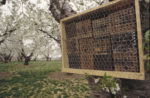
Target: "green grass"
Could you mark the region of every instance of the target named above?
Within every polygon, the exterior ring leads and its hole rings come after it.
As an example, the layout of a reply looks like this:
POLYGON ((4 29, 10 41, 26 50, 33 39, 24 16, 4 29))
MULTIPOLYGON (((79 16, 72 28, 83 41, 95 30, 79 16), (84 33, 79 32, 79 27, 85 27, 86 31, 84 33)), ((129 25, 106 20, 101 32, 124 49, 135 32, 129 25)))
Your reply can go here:
POLYGON ((5 79, 0 79, 0 98, 89 98, 89 90, 87 82, 83 79, 62 80, 56 80, 47 78, 47 76, 53 72, 62 70, 61 69, 61 61, 50 61, 52 62, 40 61, 35 62, 31 61, 29 66, 24 66, 22 62, 11 62, 7 64, 1 63, 0 64, 0 72, 11 72, 13 77, 5 79))
POLYGON ((24 67, 23 62, 16 62, 4 63, 0 62, 0 72, 13 72, 28 71, 54 71, 62 69, 61 68, 61 61, 53 61, 49 62, 43 61, 35 61, 37 62, 31 61, 29 66, 25 66, 24 67))

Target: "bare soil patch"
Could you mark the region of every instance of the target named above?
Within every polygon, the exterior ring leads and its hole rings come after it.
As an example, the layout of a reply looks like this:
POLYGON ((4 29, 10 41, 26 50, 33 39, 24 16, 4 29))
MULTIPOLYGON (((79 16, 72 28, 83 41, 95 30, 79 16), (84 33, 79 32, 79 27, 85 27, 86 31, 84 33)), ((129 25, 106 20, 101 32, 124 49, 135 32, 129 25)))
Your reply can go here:
POLYGON ((61 80, 70 79, 83 79, 84 77, 84 75, 74 74, 67 73, 61 72, 54 72, 49 75, 48 76, 49 79, 61 80))
POLYGON ((0 79, 4 79, 12 77, 12 74, 9 72, 0 72, 0 79))

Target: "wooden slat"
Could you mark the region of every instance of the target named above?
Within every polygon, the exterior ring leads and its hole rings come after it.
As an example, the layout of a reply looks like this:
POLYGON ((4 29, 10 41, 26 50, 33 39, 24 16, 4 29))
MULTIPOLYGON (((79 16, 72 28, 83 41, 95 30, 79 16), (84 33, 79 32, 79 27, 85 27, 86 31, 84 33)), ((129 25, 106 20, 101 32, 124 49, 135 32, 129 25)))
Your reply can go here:
POLYGON ((68 57, 67 52, 66 39, 66 34, 65 27, 63 22, 60 23, 61 27, 61 39, 62 53, 62 65, 63 63, 62 68, 67 67, 69 67, 68 57))
POLYGON ((146 79, 144 77, 144 73, 130 72, 126 72, 112 71, 102 71, 96 70, 82 69, 77 69, 65 68, 61 70, 63 71, 61 72, 65 72, 72 73, 81 74, 86 75, 84 74, 93 75, 100 76, 104 76, 105 72, 108 76, 112 76, 118 78, 134 79, 142 80, 146 79))

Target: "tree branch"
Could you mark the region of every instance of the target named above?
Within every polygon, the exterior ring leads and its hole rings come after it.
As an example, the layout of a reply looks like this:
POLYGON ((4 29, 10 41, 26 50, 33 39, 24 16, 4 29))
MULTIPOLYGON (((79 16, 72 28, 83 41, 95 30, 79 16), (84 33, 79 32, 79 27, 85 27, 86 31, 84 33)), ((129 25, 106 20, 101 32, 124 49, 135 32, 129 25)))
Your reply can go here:
POLYGON ((13 29, 8 31, 9 33, 10 34, 15 31, 16 31, 16 28, 13 29))
POLYGON ((33 50, 28 57, 31 58, 33 56, 33 52, 34 52, 33 50))
POLYGON ((31 58, 32 57, 34 52, 37 47, 37 46, 36 44, 32 51, 28 57, 31 58))
POLYGON ((0 40, 0 45, 4 42, 4 38, 3 40, 0 40))
MULTIPOLYGON (((11 30, 8 31, 10 33, 7 33, 7 30, 8 28, 4 31, 6 32, 2 35, 0 35, 0 37, 7 37, 7 35, 11 35, 16 29, 15 28, 11 30)), ((3 40, 0 40, 0 46, 5 40, 6 39, 1 39, 3 40)))
POLYGON ((21 54, 24 58, 26 58, 26 56, 23 48, 22 47, 21 54))
POLYGON ((99 5, 101 5, 105 2, 104 1, 98 2, 97 0, 93 0, 99 5))
POLYGON ((6 3, 6 0, 2 0, 0 3, 3 5, 7 4, 6 3))
POLYGON ((58 43, 60 44, 61 42, 61 40, 54 37, 48 33, 48 32, 41 29, 38 30, 42 32, 42 33, 47 34, 47 35, 58 43))

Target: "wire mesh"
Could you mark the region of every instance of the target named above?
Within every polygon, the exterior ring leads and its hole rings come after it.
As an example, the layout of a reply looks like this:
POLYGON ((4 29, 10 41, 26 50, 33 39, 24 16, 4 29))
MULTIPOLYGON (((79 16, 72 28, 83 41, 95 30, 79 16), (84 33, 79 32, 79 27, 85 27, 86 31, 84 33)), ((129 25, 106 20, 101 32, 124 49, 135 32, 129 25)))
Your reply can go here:
POLYGON ((140 70, 139 64, 138 43, 137 33, 136 20, 136 16, 134 0, 122 0, 122 1, 112 5, 104 7, 88 13, 81 15, 78 16, 72 19, 68 20, 63 23, 65 24, 66 38, 67 52, 69 64, 69 68, 82 69, 89 69, 98 70, 113 71, 134 72, 139 72, 140 70))

